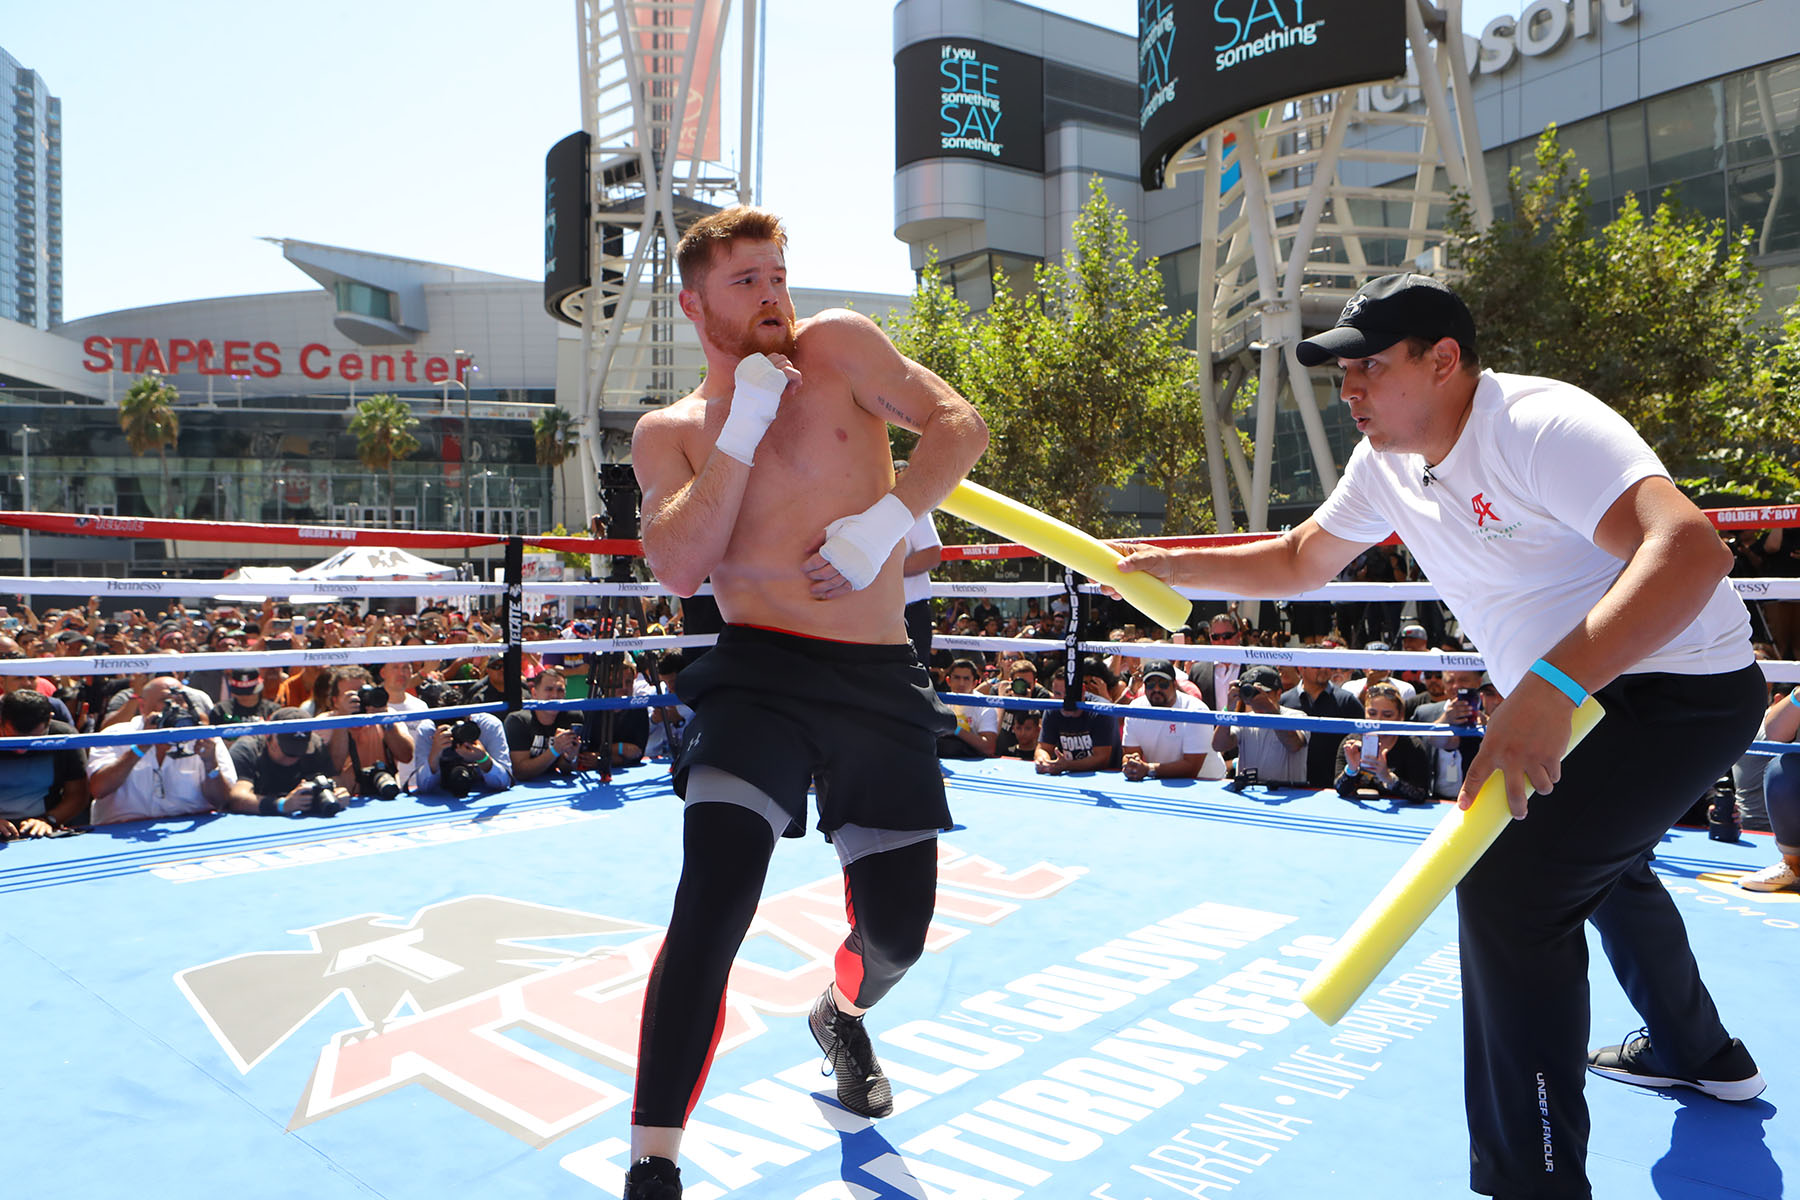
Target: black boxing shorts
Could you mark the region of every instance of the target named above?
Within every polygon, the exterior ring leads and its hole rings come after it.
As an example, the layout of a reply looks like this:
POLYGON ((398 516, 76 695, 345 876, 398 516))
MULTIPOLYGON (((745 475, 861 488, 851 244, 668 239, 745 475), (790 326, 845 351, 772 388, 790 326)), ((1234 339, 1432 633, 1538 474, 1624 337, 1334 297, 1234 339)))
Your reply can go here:
POLYGON ((871 644, 838 642, 753 626, 725 625, 713 650, 678 674, 675 694, 696 713, 674 771, 674 790, 685 798, 689 770, 702 764, 737 776, 773 798, 790 817, 785 837, 805 834, 807 789, 816 783, 819 831, 827 835, 847 824, 897 831, 949 829, 952 823, 936 753, 937 737, 956 728, 955 717, 938 698, 909 643, 871 644))

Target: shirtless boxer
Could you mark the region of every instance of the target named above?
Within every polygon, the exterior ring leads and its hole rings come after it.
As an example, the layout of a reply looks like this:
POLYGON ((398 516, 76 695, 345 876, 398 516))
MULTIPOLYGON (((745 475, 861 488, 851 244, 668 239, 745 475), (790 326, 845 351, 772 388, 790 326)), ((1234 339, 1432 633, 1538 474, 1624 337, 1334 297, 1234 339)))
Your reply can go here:
POLYGON ((955 726, 908 644, 903 617, 900 544, 912 524, 947 496, 986 448, 986 426, 972 407, 932 372, 903 357, 867 317, 837 309, 797 322, 785 282, 785 231, 773 213, 738 205, 696 223, 677 250, 683 312, 695 323, 709 365, 706 380, 693 394, 638 421, 633 462, 641 488, 645 555, 659 581, 686 597, 710 577, 726 624, 715 648, 680 674, 676 692, 696 713, 675 770, 675 787, 685 800, 683 868, 668 929, 647 987, 639 1053, 626 1200, 672 1200, 682 1194, 675 1161, 682 1131, 703 1084, 721 1023, 727 975, 756 908, 776 838, 804 834, 808 786, 816 782, 820 828, 842 862, 852 928, 836 956, 834 981, 813 1008, 809 1024, 836 1075, 839 1102, 866 1118, 892 1112, 891 1092, 860 1019, 920 955, 934 906, 937 832, 951 825, 935 751, 937 735, 955 726), (896 486, 888 440, 889 422, 921 434, 904 480, 896 486))

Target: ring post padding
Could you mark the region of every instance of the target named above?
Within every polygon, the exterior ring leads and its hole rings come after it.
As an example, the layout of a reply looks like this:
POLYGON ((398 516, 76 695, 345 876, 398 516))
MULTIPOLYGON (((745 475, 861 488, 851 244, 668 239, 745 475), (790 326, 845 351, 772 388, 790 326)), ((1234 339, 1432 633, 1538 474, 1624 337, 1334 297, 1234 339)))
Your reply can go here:
POLYGON ((938 507, 943 511, 994 532, 1107 585, 1165 629, 1181 629, 1187 622, 1193 604, 1160 579, 1142 572, 1122 573, 1117 568, 1122 557, 1098 540, 1065 523, 982 486, 964 480, 938 507))
MULTIPOLYGON (((1511 821, 1503 774, 1497 771, 1486 780, 1468 811, 1452 808, 1342 937, 1302 988, 1299 999, 1328 1026, 1337 1023, 1511 821)), ((1605 713, 1591 696, 1573 715, 1567 755, 1591 731, 1605 713)))

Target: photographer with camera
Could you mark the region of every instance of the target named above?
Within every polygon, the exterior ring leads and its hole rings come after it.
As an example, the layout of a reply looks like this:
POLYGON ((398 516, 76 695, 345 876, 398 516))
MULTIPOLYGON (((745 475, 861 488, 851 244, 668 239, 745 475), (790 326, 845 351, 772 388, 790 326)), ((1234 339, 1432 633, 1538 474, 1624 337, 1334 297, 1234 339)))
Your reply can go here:
MULTIPOLYGON (((414 754, 413 738, 397 723, 382 725, 332 729, 327 742, 335 774, 340 775, 350 766, 353 793, 388 800, 400 794, 399 765, 412 761, 414 754)), ((387 712, 391 697, 386 687, 376 683, 365 667, 351 665, 331 669, 321 692, 330 715, 343 716, 387 712)))
MULTIPOLYGON (((274 733, 259 737, 238 737, 233 743, 229 754, 241 785, 249 787, 259 814, 272 815, 331 817, 346 807, 351 793, 334 778, 329 751, 318 734, 303 733, 274 733)), ((295 707, 276 709, 270 718, 276 721, 303 720, 306 715, 295 707)))
MULTIPOLYGON (((101 731, 113 730, 118 724, 148 713, 153 727, 161 706, 152 706, 142 700, 143 690, 154 677, 147 672, 129 675, 127 686, 113 690, 106 704, 105 713, 98 724, 101 731)), ((211 698, 201 691, 183 682, 174 674, 165 677, 175 680, 203 724, 210 724, 213 705, 211 698)))
MULTIPOLYGON (((519 781, 592 769, 598 765, 598 755, 586 749, 585 714, 576 711, 536 710, 508 713, 502 721, 514 778, 519 781)), ((560 670, 547 667, 532 680, 530 698, 540 701, 557 701, 565 698, 567 689, 566 680, 560 670)))
MULTIPOLYGON (((1497 690, 1492 682, 1484 682, 1482 671, 1453 670, 1445 673, 1445 682, 1449 689, 1444 700, 1419 704, 1410 718, 1416 722, 1461 727, 1485 727, 1490 699, 1497 706, 1497 690)), ((1432 792, 1437 798, 1450 799, 1458 795, 1465 772, 1480 750, 1481 738, 1474 735, 1456 738, 1432 738, 1425 741, 1434 758, 1432 792)))
MULTIPOLYGON (((380 664, 377 668, 377 681, 388 693, 388 711, 423 714, 430 706, 416 691, 414 664, 402 660, 380 664)), ((404 722, 394 727, 403 734, 408 746, 408 755, 396 759, 395 767, 402 789, 409 789, 423 757, 417 749, 427 738, 421 734, 422 722, 404 722)))
MULTIPOLYGON (((1308 734, 1303 730, 1265 728, 1246 725, 1219 725, 1213 731, 1213 749, 1225 756, 1237 752, 1236 775, 1243 783, 1258 782, 1266 786, 1306 786, 1308 734)), ((1255 665, 1244 668, 1238 680, 1228 685, 1224 711, 1296 717, 1303 715, 1297 710, 1280 706, 1281 687, 1280 674, 1271 666, 1255 665)))
POLYGON ((419 747, 423 750, 412 785, 416 793, 439 787, 458 799, 478 791, 499 791, 511 785, 510 756, 500 721, 491 713, 478 713, 468 718, 450 721, 428 721, 421 723, 419 747))
MULTIPOLYGON (((234 794, 238 779, 230 754, 220 752, 220 738, 215 737, 186 742, 97 747, 90 753, 88 779, 94 799, 94 824, 185 815, 212 811, 258 811, 254 798, 247 787, 234 794)), ((146 683, 136 699, 141 713, 111 728, 116 732, 196 727, 205 724, 190 693, 172 676, 157 676, 146 683)))

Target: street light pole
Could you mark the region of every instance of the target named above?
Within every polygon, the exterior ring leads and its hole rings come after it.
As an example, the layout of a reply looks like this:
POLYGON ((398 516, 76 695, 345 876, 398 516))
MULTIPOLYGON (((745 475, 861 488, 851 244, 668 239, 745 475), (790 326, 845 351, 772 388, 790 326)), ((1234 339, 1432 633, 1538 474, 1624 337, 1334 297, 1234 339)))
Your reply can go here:
MULTIPOLYGON (((28 425, 20 426, 22 462, 23 506, 27 511, 31 511, 30 439, 38 430, 28 425)), ((30 577, 32 573, 30 531, 26 528, 21 528, 22 572, 25 577, 30 577)))
MULTIPOLYGON (((490 470, 484 470, 481 474, 483 489, 484 526, 491 525, 492 517, 489 501, 488 480, 495 473, 490 470)), ((491 548, 484 552, 483 560, 491 581, 492 577, 492 555, 491 548)), ((491 534, 495 531, 491 528, 484 528, 483 532, 491 534)))
MULTIPOLYGON (((450 382, 455 382, 464 391, 462 443, 462 470, 461 474, 463 498, 462 515, 462 533, 470 533, 468 473, 472 462, 471 390, 464 376, 461 365, 467 355, 463 348, 456 348, 453 355, 459 367, 450 382)), ((471 361, 469 369, 475 369, 471 361)))

